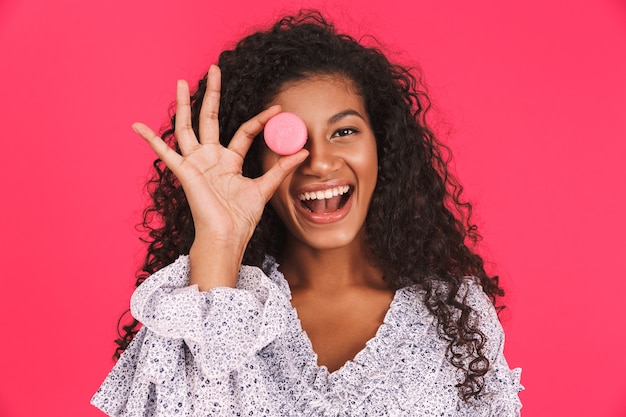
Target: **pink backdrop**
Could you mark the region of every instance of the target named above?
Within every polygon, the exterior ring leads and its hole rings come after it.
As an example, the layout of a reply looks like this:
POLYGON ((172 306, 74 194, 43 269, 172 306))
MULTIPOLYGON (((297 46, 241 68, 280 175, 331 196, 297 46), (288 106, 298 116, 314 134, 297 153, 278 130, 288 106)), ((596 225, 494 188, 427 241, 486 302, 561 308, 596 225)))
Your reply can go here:
POLYGON ((129 128, 136 119, 157 127, 163 123, 178 78, 196 79, 216 58, 217 52, 252 26, 269 21, 279 13, 302 6, 321 8, 335 18, 340 27, 356 34, 372 33, 400 54, 396 57, 406 63, 419 63, 424 69, 441 117, 440 131, 446 131, 455 153, 457 170, 476 209, 485 239, 483 251, 508 288, 508 309, 502 317, 507 333, 506 353, 511 366, 522 366, 524 416, 626 416, 626 321, 623 313, 626 265, 624 199, 626 183, 626 6, 622 0, 528 0, 523 2, 362 0, 292 2, 230 0, 219 7, 206 0, 178 2, 155 1, 3 0, 0 4, 0 87, 3 149, 0 153, 2 177, 0 328, 0 417, 37 416, 98 416, 87 402, 109 370, 117 317, 126 307, 143 251, 134 231, 142 205, 142 184, 153 156, 145 144, 129 128))

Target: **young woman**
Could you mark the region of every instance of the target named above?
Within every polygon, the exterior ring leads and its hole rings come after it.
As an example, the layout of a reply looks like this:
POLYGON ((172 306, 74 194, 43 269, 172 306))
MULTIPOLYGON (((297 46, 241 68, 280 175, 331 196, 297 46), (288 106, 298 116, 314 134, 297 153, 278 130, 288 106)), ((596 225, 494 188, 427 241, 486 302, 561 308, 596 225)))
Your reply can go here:
POLYGON ((133 126, 158 155, 151 190, 153 205, 146 210, 144 224, 151 229, 148 255, 130 306, 135 319, 119 342, 123 354, 91 402, 111 416, 244 416, 342 416, 387 415, 432 416, 519 416, 520 370, 511 371, 503 356, 503 333, 493 305, 503 293, 496 278, 486 275, 481 257, 470 249, 479 236, 469 220, 471 205, 460 200, 461 187, 447 170, 447 148, 436 139, 424 120, 430 102, 414 75, 404 68, 390 63, 377 48, 366 47, 336 30, 317 12, 308 12, 281 20, 268 30, 254 33, 220 55, 218 66, 212 66, 191 97, 186 82, 178 83, 176 114, 162 139, 142 123, 133 126), (263 129, 268 120, 281 112, 293 112, 305 122, 308 138, 304 148, 291 156, 278 156, 263 143, 263 129))

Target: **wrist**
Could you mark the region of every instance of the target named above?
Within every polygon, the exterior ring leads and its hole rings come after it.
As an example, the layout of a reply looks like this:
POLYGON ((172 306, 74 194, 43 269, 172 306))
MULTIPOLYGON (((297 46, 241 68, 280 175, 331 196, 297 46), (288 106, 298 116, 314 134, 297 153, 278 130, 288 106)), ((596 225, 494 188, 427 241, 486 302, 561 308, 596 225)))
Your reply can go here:
POLYGON ((203 240, 195 240, 190 249, 189 257, 190 261, 190 285, 198 285, 199 291, 207 291, 216 287, 235 287, 237 282, 238 271, 243 258, 243 254, 245 250, 245 246, 237 245, 227 245, 217 239, 210 242, 203 240))

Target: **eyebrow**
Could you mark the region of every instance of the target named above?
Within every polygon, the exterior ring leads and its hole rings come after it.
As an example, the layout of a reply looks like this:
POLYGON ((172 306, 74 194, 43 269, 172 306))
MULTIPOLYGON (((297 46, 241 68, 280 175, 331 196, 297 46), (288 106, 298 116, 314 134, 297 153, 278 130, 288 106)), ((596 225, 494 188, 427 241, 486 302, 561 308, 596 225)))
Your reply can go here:
POLYGON ((352 109, 348 109, 343 111, 342 111, 332 116, 328 119, 328 124, 332 124, 335 123, 348 116, 356 116, 364 120, 367 120, 357 111, 352 109))

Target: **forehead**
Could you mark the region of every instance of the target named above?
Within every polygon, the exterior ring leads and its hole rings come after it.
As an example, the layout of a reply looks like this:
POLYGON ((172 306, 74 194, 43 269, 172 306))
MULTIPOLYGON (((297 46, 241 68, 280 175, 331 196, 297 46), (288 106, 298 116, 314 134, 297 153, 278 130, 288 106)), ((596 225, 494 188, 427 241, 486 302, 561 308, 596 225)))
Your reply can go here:
POLYGON ((313 75, 304 79, 288 82, 283 85, 269 105, 281 104, 283 110, 298 114, 313 111, 343 111, 347 109, 354 109, 365 115, 364 102, 353 81, 343 76, 337 75, 313 75))

